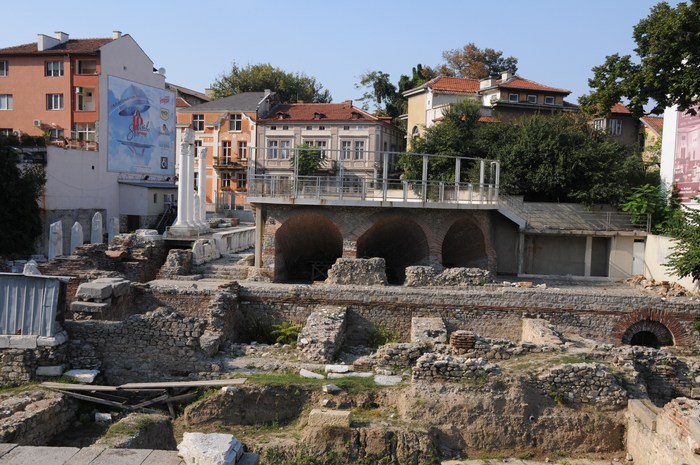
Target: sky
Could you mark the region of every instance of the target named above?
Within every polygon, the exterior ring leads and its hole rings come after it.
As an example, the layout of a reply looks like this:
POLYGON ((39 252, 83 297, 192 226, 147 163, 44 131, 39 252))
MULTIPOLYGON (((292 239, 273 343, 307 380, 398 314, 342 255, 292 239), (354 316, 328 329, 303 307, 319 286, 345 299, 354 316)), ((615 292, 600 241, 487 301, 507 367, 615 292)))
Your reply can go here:
POLYGON ((53 1, 2 0, 3 26, 0 32, 0 48, 34 42, 39 33, 50 35, 57 31, 67 32, 71 38, 110 37, 113 29, 131 35, 153 61, 156 68, 165 67, 168 82, 202 92, 230 69, 234 62, 241 66, 260 63, 269 63, 286 71, 304 73, 315 78, 330 91, 334 101, 357 100, 364 91, 355 87, 363 73, 377 70, 389 73, 394 84, 417 63, 434 66, 442 62, 442 52, 473 42, 480 48, 493 48, 518 59, 518 75, 547 85, 572 91, 567 100, 574 103, 587 92, 592 68, 603 63, 606 56, 616 53, 634 55, 633 27, 649 13, 656 0, 436 0, 430 1, 396 0, 217 0, 183 0, 60 1, 60 7, 53 1))

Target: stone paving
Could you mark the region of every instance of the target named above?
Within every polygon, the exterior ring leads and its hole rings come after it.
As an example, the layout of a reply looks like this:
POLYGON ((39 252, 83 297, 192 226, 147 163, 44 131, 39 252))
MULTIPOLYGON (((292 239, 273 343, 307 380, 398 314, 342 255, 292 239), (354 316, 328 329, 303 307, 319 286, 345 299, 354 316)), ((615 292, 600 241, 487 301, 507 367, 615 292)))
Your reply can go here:
POLYGON ((19 446, 15 444, 0 444, 0 465, 138 465, 185 465, 184 461, 179 457, 177 451, 152 450, 148 449, 110 449, 102 447, 90 447, 81 449, 72 447, 51 447, 19 446))

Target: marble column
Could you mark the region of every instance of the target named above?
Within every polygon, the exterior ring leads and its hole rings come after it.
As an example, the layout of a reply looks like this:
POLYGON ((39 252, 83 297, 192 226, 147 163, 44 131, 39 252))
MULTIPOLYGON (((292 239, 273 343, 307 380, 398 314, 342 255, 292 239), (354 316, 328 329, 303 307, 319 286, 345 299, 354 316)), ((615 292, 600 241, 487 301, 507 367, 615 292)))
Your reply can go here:
POLYGON ((191 128, 187 128, 184 132, 183 140, 180 146, 178 157, 178 162, 179 166, 178 173, 178 194, 177 217, 176 221, 170 228, 170 233, 185 235, 189 234, 188 213, 188 208, 190 193, 188 189, 189 185, 189 179, 193 176, 189 168, 190 151, 194 142, 194 134, 191 128))
POLYGON ((100 212, 96 212, 92 217, 91 226, 91 238, 90 242, 94 244, 103 242, 103 221, 102 216, 100 212))
POLYGON ((61 220, 51 224, 49 230, 49 242, 48 259, 51 260, 56 257, 63 255, 63 229, 61 220))
POLYGON ((200 212, 200 224, 203 230, 208 230, 208 224, 206 220, 206 179, 207 181, 206 172, 206 160, 208 148, 204 147, 200 150, 198 161, 199 184, 198 188, 199 198, 199 204, 197 207, 200 212))
POLYGON ((193 146, 189 146, 188 155, 185 161, 187 165, 187 170, 188 174, 185 186, 187 194, 186 197, 186 215, 185 220, 189 228, 197 228, 197 225, 194 220, 194 193, 195 195, 194 186, 194 159, 193 146))

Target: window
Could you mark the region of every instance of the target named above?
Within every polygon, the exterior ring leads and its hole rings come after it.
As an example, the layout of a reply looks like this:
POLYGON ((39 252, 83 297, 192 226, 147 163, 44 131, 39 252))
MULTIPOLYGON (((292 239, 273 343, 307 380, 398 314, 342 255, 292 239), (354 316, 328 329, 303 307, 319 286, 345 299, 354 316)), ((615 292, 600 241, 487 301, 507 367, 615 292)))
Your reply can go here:
POLYGON ((231 174, 229 173, 222 173, 221 178, 221 187, 224 188, 230 188, 231 182, 231 174))
POLYGON ((8 74, 8 61, 0 61, 0 76, 7 76, 8 74))
POLYGON ((93 123, 75 123, 73 127, 73 132, 72 137, 73 139, 89 141, 95 141, 96 137, 96 125, 93 123))
POLYGON ((45 76, 51 76, 56 77, 64 75, 64 63, 61 61, 47 61, 46 64, 45 76))
POLYGON ((343 130, 350 130, 350 126, 349 125, 345 125, 344 127, 343 125, 343 130))
POLYGON ((555 103, 555 97, 551 96, 545 96, 544 103, 548 105, 554 105, 555 103))
POLYGON ((12 94, 0 94, 0 110, 12 110, 13 108, 13 98, 12 94))
POLYGON ((231 141, 223 141, 222 144, 222 164, 227 164, 230 162, 231 158, 231 141))
POLYGON ((306 130, 312 130, 313 128, 312 126, 308 125, 306 126, 306 130))
POLYGON ((306 144, 312 147, 317 147, 321 148, 321 157, 325 157, 326 154, 325 149, 327 146, 327 140, 305 140, 306 144))
POLYGON ((282 130, 289 130, 289 126, 287 125, 283 125, 282 128, 282 130))
POLYGON ((347 160, 351 159, 351 152, 352 142, 350 141, 341 141, 341 159, 343 160, 347 160))
POLYGON ((75 87, 76 97, 76 111, 95 111, 94 88, 80 87, 75 87))
POLYGON ((290 155, 290 151, 289 149, 291 145, 291 141, 287 140, 282 140, 284 141, 280 141, 280 158, 283 159, 289 159, 290 155))
POLYGON ((241 160, 246 160, 247 158, 247 142, 245 141, 239 141, 238 144, 238 155, 241 160))
POLYGON ((229 131, 233 131, 240 132, 242 129, 242 123, 241 114, 230 114, 229 117, 229 131))
POLYGON ((198 172, 194 172, 194 180, 193 178, 194 188, 196 190, 198 190, 199 182, 199 174, 198 172))
POLYGON ((195 140, 194 143, 194 156, 198 158, 199 150, 202 146, 203 145, 201 140, 195 140))
POLYGON ((412 130, 412 138, 416 138, 420 135, 418 126, 416 125, 415 125, 412 130))
POLYGON ((605 128, 605 120, 603 119, 595 119, 593 123, 593 126, 595 130, 603 131, 605 128))
POLYGON ((84 60, 77 60, 76 68, 77 74, 86 75, 92 75, 97 74, 97 61, 93 59, 84 60))
POLYGON ((272 125, 271 127, 270 125, 270 130, 275 130, 278 128, 274 125, 272 125))
POLYGON ((237 189, 246 189, 247 185, 247 177, 245 172, 238 172, 237 175, 237 189))
POLYGON ((527 102, 529 103, 536 104, 537 102, 537 96, 535 95, 528 95, 527 98, 527 102))
POLYGON ((609 120, 608 121, 608 130, 611 135, 616 136, 620 136, 622 133, 622 120, 620 119, 611 119, 609 120))
POLYGON ((274 140, 270 140, 268 143, 267 158, 270 159, 277 159, 278 157, 278 145, 279 147, 278 141, 274 140))
POLYGON ((327 128, 324 126, 319 126, 318 129, 320 130, 324 130, 327 128))
POLYGON ((49 131, 49 135, 51 139, 63 139, 64 137, 64 130, 62 129, 50 129, 49 131))
POLYGON ((360 160, 364 159, 365 142, 363 141, 355 141, 354 144, 354 159, 356 160, 360 160))
POLYGON ((192 117, 192 129, 195 131, 203 131, 204 129, 204 115, 202 114, 193 114, 192 117))
POLYGON ((514 93, 510 93, 509 96, 509 102, 519 102, 519 95, 514 93))
POLYGON ((47 110, 63 110, 63 94, 47 94, 47 110))
POLYGON ((0 137, 7 137, 12 135, 13 131, 13 129, 11 128, 0 128, 0 137))

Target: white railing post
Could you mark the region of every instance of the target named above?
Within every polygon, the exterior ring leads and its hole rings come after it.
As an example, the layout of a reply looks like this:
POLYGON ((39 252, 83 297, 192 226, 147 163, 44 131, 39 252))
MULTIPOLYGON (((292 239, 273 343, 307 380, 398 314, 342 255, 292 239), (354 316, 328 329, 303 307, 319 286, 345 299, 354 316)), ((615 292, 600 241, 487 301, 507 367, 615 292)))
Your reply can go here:
POLYGON ((382 194, 383 201, 387 201, 388 191, 388 153, 384 152, 383 155, 383 195, 382 194))

